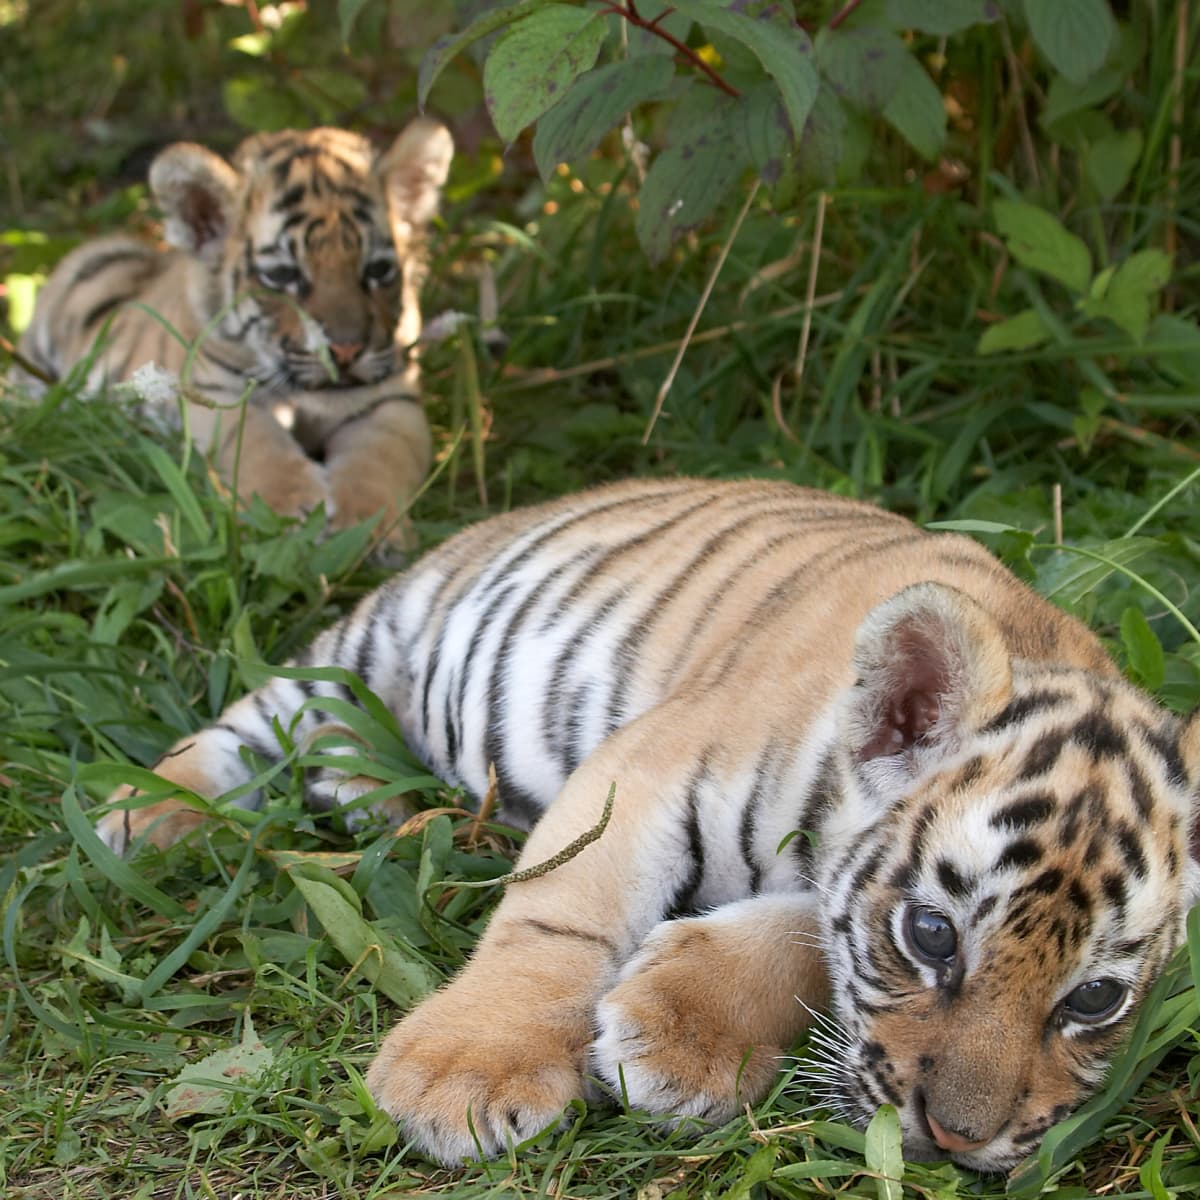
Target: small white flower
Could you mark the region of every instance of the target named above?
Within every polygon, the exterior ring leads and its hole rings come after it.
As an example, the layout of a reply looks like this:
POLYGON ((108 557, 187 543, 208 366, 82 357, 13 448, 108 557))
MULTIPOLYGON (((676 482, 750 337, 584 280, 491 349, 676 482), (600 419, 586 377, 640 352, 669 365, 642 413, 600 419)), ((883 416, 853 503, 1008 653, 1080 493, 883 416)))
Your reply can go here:
POLYGON ((462 325, 471 320, 470 315, 461 311, 451 310, 446 310, 424 325, 420 340, 425 343, 439 343, 453 336, 462 325))
POLYGON ((132 373, 126 382, 126 387, 141 401, 150 408, 170 411, 176 407, 180 391, 180 384, 177 376, 152 361, 143 364, 132 373))

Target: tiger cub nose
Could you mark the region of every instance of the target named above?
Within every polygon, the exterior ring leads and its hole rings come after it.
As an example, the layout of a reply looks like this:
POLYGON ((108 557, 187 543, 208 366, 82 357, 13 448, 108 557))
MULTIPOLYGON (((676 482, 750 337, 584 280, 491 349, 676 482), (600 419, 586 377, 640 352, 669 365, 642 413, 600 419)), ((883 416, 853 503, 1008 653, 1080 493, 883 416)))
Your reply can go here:
POLYGON ((363 347, 362 342, 352 343, 331 342, 328 343, 330 352, 339 367, 348 367, 362 351, 363 347))
POLYGON ((983 1148, 991 1139, 986 1137, 979 1140, 973 1140, 954 1130, 948 1129, 939 1122, 928 1109, 926 1097, 922 1090, 918 1089, 913 1098, 919 1117, 923 1118, 932 1139, 940 1148, 950 1153, 961 1153, 983 1148))

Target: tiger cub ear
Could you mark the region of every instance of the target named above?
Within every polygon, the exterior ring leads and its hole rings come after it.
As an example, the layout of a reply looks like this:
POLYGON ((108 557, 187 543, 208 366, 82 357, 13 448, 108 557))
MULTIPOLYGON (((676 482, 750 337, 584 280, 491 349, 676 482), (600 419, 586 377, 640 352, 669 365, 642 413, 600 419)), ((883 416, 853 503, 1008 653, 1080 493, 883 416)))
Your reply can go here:
POLYGON ((190 143, 177 143, 167 147, 154 159, 149 174, 150 188, 164 215, 166 239, 170 245, 195 254, 208 263, 218 259, 235 217, 239 178, 237 172, 220 157, 202 146, 190 143))
POLYGON ((374 164, 373 173, 380 182, 386 196, 390 215, 398 241, 414 230, 427 224, 436 214, 454 151, 453 139, 448 129, 435 119, 421 117, 411 122, 374 164))
POLYGON ((976 602, 954 588, 931 583, 909 586, 871 610, 857 632, 853 659, 858 677, 849 697, 845 740, 853 762, 911 773, 914 756, 907 751, 952 751, 963 728, 980 726, 1000 712, 1012 696, 1011 656, 993 619, 976 602))

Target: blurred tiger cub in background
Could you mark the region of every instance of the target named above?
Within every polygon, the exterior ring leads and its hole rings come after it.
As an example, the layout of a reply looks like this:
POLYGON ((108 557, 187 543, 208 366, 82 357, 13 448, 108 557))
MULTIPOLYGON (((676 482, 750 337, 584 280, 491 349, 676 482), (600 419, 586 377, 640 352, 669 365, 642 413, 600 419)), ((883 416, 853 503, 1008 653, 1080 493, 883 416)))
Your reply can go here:
MULTIPOLYGON (((151 165, 149 186, 165 217, 166 250, 124 234, 100 238, 78 247, 56 267, 42 291, 19 349, 39 369, 58 379, 100 345, 88 374, 91 387, 129 378, 149 362, 184 380, 191 435, 202 451, 213 450, 217 467, 244 500, 256 494, 279 513, 302 514, 322 503, 334 528, 383 512, 382 531, 401 544, 408 534, 398 518, 430 466, 432 440, 416 388, 416 368, 404 363, 403 348, 420 334, 417 292, 423 267, 422 236, 437 207, 453 153, 452 137, 440 123, 424 118, 413 121, 381 155, 356 133, 334 128, 260 134, 244 140, 229 163, 200 145, 179 142, 164 149, 151 165)), ((175 393, 151 381, 140 389, 148 404, 174 412, 175 393)))

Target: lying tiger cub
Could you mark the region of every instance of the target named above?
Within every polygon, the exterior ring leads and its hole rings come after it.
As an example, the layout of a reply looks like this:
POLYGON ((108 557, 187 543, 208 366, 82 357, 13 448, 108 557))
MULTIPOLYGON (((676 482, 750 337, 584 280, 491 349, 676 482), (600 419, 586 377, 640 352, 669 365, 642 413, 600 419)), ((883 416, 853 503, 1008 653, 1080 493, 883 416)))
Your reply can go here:
MULTIPOLYGON (((151 165, 150 188, 165 217, 166 252, 124 234, 102 238, 78 247, 57 266, 41 293, 19 349, 45 373, 57 379, 91 352, 97 337, 108 329, 88 377, 91 386, 128 378, 143 364, 154 363, 187 382, 189 431, 202 451, 214 447, 218 467, 244 499, 256 494, 282 514, 302 514, 322 503, 335 528, 384 513, 381 528, 404 540, 397 517, 428 471, 432 441, 410 369, 407 375, 396 344, 414 341, 420 329, 417 299, 421 235, 435 212, 454 148, 448 131, 432 120, 412 122, 385 153, 377 157, 364 137, 338 128, 261 134, 244 140, 230 164, 201 146, 182 142, 165 148, 151 165), (253 384, 243 423, 239 401, 253 384), (199 343, 194 362, 188 363, 191 342, 199 343)), ((173 409, 170 388, 157 404, 173 409)))
MULTIPOLYGON (((1011 1167, 1097 1085, 1139 1002, 1177 945, 1200 875, 1188 849, 1200 768, 1200 717, 1182 723, 1123 680, 1088 629, 1033 594, 969 538, 930 534, 868 505, 776 482, 632 481, 498 517, 467 529, 366 599, 297 661, 352 667, 392 709, 415 749, 445 778, 481 796, 493 764, 507 819, 532 826, 520 863, 540 864, 596 824, 615 781, 612 819, 598 839, 549 874, 510 885, 466 970, 397 1025, 370 1068, 368 1086, 413 1144, 444 1163, 500 1151, 550 1125, 596 1076, 643 1110, 721 1121, 766 1092, 787 1047, 827 997, 840 1027, 837 1058, 823 1069, 837 1110, 860 1125, 885 1101, 899 1108, 906 1152, 993 1172, 1011 1167)), ((277 762, 276 718, 300 740, 323 720, 303 703, 314 694, 348 696, 340 685, 277 679, 231 706, 211 728, 181 740, 155 768, 164 778, 213 797, 252 777, 245 750, 277 762)), ((105 814, 98 828, 118 851, 140 836, 165 846, 203 820, 179 800, 105 814)))

